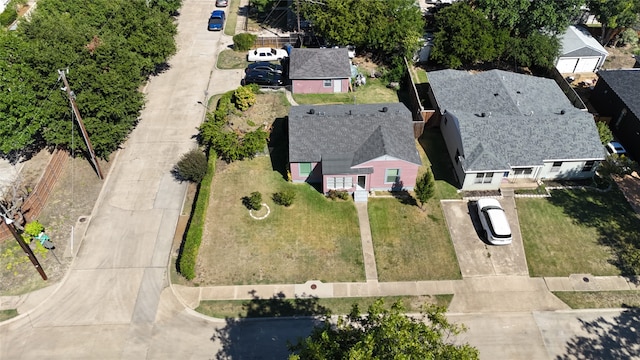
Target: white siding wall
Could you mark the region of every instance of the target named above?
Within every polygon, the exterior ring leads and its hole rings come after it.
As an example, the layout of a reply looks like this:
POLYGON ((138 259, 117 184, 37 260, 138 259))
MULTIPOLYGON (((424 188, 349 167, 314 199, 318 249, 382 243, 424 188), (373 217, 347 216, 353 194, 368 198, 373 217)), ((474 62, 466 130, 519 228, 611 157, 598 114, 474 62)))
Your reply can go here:
POLYGON ((471 191, 478 190, 495 190, 499 189, 503 178, 503 172, 494 173, 491 183, 483 183, 477 184, 475 183, 476 179, 476 173, 469 173, 464 177, 464 181, 462 187, 463 190, 471 191))
POLYGON ((549 161, 545 162, 540 172, 539 179, 562 179, 573 178, 571 179, 589 178, 593 176, 597 167, 598 166, 594 166, 594 170, 586 172, 581 171, 585 165, 586 161, 563 161, 560 167, 559 171, 552 172, 551 170, 553 166, 553 161, 549 161))

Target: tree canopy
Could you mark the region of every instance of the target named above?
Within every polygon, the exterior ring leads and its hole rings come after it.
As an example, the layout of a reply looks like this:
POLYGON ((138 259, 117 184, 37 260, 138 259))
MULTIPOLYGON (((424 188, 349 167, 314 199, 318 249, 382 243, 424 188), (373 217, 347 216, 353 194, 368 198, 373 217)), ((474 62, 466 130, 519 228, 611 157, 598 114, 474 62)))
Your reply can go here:
POLYGON ((590 13, 594 14, 599 22, 602 24, 601 30, 600 43, 606 45, 624 30, 639 22, 640 6, 640 0, 587 0, 587 5, 589 8, 590 13))
POLYGON ((390 64, 392 60, 404 56, 411 57, 419 47, 419 42, 422 37, 425 23, 419 9, 415 4, 415 0, 324 0, 320 2, 301 2, 301 9, 307 19, 311 20, 315 31, 329 40, 339 45, 352 45, 376 54, 378 58, 390 64))
POLYGON ((97 156, 105 157, 121 143, 135 125, 144 102, 143 94, 137 90, 149 75, 157 71, 176 50, 174 39, 176 29, 169 12, 159 4, 179 4, 179 1, 151 2, 149 8, 144 0, 95 0, 90 2, 74 0, 42 0, 29 20, 21 22, 16 32, 0 32, 0 70, 3 76, 1 88, 12 95, 0 97, 0 123, 0 152, 7 154, 23 150, 28 147, 56 146, 69 149, 84 150, 86 145, 80 140, 79 130, 74 127, 76 141, 72 143, 72 126, 69 102, 61 87, 57 70, 68 68, 67 79, 76 97, 76 101, 97 156))
POLYGON ((584 0, 538 0, 534 1, 526 0, 475 0, 471 2, 475 8, 483 13, 493 23, 496 28, 509 30, 512 36, 521 37, 527 37, 533 33, 541 31, 545 33, 554 34, 563 33, 570 23, 573 18, 577 15, 584 0))
POLYGON ((436 25, 438 30, 435 35, 432 59, 449 68, 458 68, 462 66, 472 66, 483 63, 503 61, 525 67, 551 68, 558 54, 560 45, 556 34, 568 26, 570 17, 563 15, 544 15, 551 9, 573 11, 575 0, 569 0, 564 2, 516 0, 505 1, 493 0, 480 0, 471 2, 474 5, 461 1, 439 11, 436 15, 436 25))
POLYGON ((447 320, 442 307, 426 306, 421 317, 415 318, 404 314, 405 310, 400 302, 393 303, 390 308, 386 308, 381 298, 370 306, 366 315, 361 314, 356 304, 347 317, 339 317, 335 325, 327 318, 321 326, 313 329, 311 335, 289 347, 293 354, 288 359, 419 359, 478 359, 478 350, 468 344, 458 345, 451 343, 450 336, 458 334, 465 330, 463 326, 451 323, 447 320))

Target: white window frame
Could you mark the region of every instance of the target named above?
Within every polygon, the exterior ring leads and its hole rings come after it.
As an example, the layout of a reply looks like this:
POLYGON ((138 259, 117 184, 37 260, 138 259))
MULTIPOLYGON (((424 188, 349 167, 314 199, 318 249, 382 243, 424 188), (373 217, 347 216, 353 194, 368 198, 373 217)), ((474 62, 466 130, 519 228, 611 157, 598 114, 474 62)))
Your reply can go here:
POLYGON ((333 85, 332 79, 324 79, 323 82, 323 87, 332 87, 333 85))
POLYGON ((394 184, 400 181, 400 169, 398 168, 391 168, 385 170, 385 184, 394 184), (388 180, 390 176, 396 177, 394 181, 388 181, 388 180), (392 171, 396 172, 396 174, 394 175, 390 175, 389 172, 392 171))
POLYGON ((489 172, 485 173, 476 173, 476 178, 475 176, 474 183, 477 184, 481 184, 492 183, 494 174, 493 172, 489 172))
POLYGON ((303 177, 307 177, 311 174, 313 170, 312 163, 311 163, 305 162, 307 163, 300 163, 298 164, 299 176, 303 177), (303 172, 302 167, 303 165, 307 165, 308 163, 309 168, 309 172, 307 173, 303 172))
POLYGON ((558 161, 560 162, 553 162, 550 171, 550 173, 555 173, 559 172, 563 163, 564 162, 558 161))

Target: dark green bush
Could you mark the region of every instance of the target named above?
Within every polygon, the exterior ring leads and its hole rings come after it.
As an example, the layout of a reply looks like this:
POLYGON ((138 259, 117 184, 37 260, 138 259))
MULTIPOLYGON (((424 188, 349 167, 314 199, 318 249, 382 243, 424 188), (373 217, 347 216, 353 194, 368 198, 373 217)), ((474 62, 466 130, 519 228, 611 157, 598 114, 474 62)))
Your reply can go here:
POLYGON ((296 192, 291 189, 287 189, 276 193, 274 193, 272 198, 275 203, 286 207, 291 206, 296 196, 296 192))
POLYGON ((191 216, 180 251, 179 258, 177 262, 177 269, 180 274, 188 280, 195 278, 195 266, 202 237, 202 231, 209 199, 212 179, 215 172, 215 164, 217 156, 213 153, 209 160, 207 173, 198 187, 196 198, 191 216))
POLYGON ((327 194, 327 197, 332 200, 341 199, 341 200, 345 200, 349 199, 350 195, 347 191, 343 190, 329 190, 327 194))
POLYGON ((243 205, 249 209, 250 210, 260 210, 262 207, 262 196, 260 192, 253 192, 248 196, 243 197, 242 202, 243 200, 243 205))
POLYGON ((207 170, 207 160, 205 155, 200 149, 194 149, 184 154, 175 167, 175 171, 180 179, 190 181, 196 183, 200 183, 206 174, 207 170))
POLYGON ((241 33, 233 36, 233 42, 234 50, 239 51, 247 51, 253 47, 255 42, 257 38, 257 35, 246 33, 241 33))

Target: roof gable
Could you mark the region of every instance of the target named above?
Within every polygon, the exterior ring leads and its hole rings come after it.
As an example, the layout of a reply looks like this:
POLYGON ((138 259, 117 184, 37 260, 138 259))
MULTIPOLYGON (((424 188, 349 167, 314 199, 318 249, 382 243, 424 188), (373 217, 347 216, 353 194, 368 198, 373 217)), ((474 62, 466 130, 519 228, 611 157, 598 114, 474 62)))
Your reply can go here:
POLYGON ((289 57, 289 76, 291 80, 302 79, 323 79, 350 78, 351 72, 350 60, 348 56, 348 49, 344 48, 327 48, 323 49, 309 48, 293 48, 289 57))
POLYGON ((343 165, 349 159, 349 165, 353 166, 386 155, 417 164, 422 164, 415 146, 411 113, 402 103, 390 103, 388 104, 339 105, 308 105, 291 107, 288 120, 289 136, 289 162, 318 162, 330 159, 343 165))
POLYGON ((581 27, 572 26, 568 27, 564 34, 562 34, 560 38, 561 42, 561 53, 560 57, 577 56, 606 56, 609 54, 602 45, 594 38, 589 33, 589 32, 581 27))

